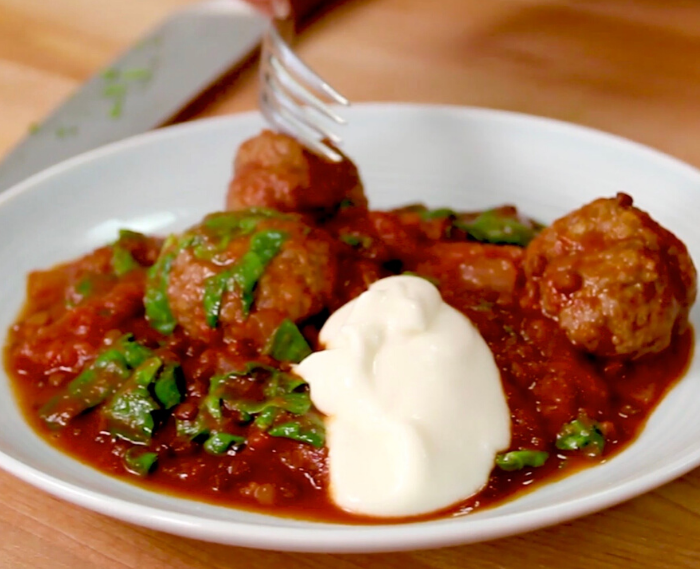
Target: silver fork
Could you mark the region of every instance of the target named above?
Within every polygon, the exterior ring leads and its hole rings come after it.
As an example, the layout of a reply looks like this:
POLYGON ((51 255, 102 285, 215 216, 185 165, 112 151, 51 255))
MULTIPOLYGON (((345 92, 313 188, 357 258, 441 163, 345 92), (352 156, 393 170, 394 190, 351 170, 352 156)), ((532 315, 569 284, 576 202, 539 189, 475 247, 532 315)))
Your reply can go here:
POLYGON ((305 64, 301 60, 294 52, 284 38, 291 29, 290 21, 274 20, 268 28, 263 40, 260 67, 260 89, 259 102, 261 110, 268 122, 279 130, 299 140, 304 146, 334 162, 342 161, 342 156, 327 143, 340 144, 342 139, 326 127, 326 123, 346 124, 346 120, 332 109, 328 104, 333 103, 349 107, 350 102, 305 64))

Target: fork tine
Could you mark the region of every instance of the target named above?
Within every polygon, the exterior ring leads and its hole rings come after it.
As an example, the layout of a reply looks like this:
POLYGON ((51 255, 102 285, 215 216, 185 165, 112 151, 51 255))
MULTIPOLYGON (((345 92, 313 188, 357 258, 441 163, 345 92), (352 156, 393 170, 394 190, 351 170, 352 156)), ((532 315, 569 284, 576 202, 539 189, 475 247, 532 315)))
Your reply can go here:
POLYGON ((264 65, 269 65, 272 69, 270 76, 274 77, 281 90, 289 91, 292 95, 310 108, 339 124, 346 124, 346 120, 341 116, 336 113, 317 97, 312 93, 303 88, 278 60, 273 55, 264 65))
POLYGON ((349 107, 350 101, 331 86, 298 58, 284 40, 273 25, 268 30, 267 45, 274 56, 286 67, 292 70, 295 75, 310 85, 316 92, 323 93, 337 103, 349 107))
POLYGON ((301 123, 318 138, 327 138, 336 144, 341 142, 341 139, 335 134, 323 127, 319 122, 318 118, 313 115, 306 107, 300 106, 286 94, 284 87, 280 82, 278 77, 274 74, 266 74, 263 78, 269 88, 268 98, 268 102, 272 107, 275 102, 280 107, 284 108, 290 114, 301 123))
POLYGON ((313 133, 308 130, 308 125, 288 113, 287 109, 274 107, 264 95, 260 98, 260 103, 264 116, 279 129, 293 136, 298 139, 307 147, 330 160, 334 162, 339 162, 343 160, 343 156, 318 139, 313 133))

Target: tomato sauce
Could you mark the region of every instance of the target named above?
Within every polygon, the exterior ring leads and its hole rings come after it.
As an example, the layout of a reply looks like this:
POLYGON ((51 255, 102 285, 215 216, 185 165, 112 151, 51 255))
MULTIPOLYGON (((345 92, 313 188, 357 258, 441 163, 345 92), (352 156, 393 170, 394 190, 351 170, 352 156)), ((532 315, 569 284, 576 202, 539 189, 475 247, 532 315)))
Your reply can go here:
MULTIPOLYGON (((137 264, 116 275, 114 246, 105 247, 72 262, 29 275, 26 304, 12 329, 5 350, 5 364, 25 419, 49 443, 99 471, 160 491, 218 504, 307 519, 349 523, 386 523, 382 520, 353 515, 336 508, 330 500, 327 485, 326 450, 286 438, 274 437, 252 424, 232 423, 234 431, 246 439, 245 446, 234 446, 220 456, 207 453, 198 442, 180 436, 174 422, 194 419, 215 373, 223 367, 230 369, 253 358, 288 371, 290 366, 273 361, 248 344, 218 335, 205 341, 191 338, 178 326, 171 335, 160 334, 148 324, 143 301, 148 269, 158 256, 163 241, 144 237, 122 243, 137 264), (185 392, 182 401, 165 415, 147 447, 158 455, 157 467, 145 477, 136 477, 125 468, 123 456, 133 444, 107 431, 103 416, 94 409, 78 415, 60 429, 41 419, 39 411, 93 360, 106 341, 128 333, 140 342, 178 361, 183 371, 185 392)), ((677 330, 669 348, 660 353, 632 360, 594 357, 575 348, 554 320, 523 304, 523 247, 513 244, 487 244, 474 241, 450 221, 454 215, 425 215, 425 208, 406 208, 390 212, 368 212, 365 208, 347 207, 332 217, 314 223, 331 237, 337 268, 334 300, 317 313, 297 323, 313 349, 318 349, 317 333, 329 313, 365 290, 368 284, 381 277, 411 271, 435 281, 446 301, 473 320, 495 356, 512 416, 512 449, 526 448, 550 453, 546 465, 507 472, 495 467, 487 486, 478 494, 441 512, 410 520, 465 514, 494 504, 580 468, 601 463, 635 439, 652 410, 684 372, 693 353, 693 332, 689 327, 677 330), (565 452, 554 445, 563 425, 583 415, 596 423, 606 440, 601 453, 565 452)), ((238 389, 252 393, 261 388, 252 378, 240 378, 238 389)), ((512 207, 501 211, 510 216, 518 214, 512 207)), ((459 218, 476 219, 478 212, 459 218)))

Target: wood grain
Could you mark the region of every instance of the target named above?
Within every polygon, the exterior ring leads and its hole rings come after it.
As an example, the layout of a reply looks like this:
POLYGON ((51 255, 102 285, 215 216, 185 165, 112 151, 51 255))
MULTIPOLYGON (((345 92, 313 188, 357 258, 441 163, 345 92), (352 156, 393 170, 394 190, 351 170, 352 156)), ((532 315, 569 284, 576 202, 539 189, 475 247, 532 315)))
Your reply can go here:
MULTIPOLYGON (((304 30, 297 45, 301 56, 353 100, 395 100, 466 104, 515 110, 567 120, 613 132, 650 145, 700 166, 700 4, 692 0, 488 0, 349 0, 322 16, 304 30)), ((266 568, 459 568, 560 567, 575 568, 700 567, 700 471, 695 471, 671 484, 610 510, 569 523, 509 539, 463 547, 385 555, 313 555, 269 552, 205 544, 127 525, 52 498, 4 473, 0 473, 0 568, 223 568, 227 567, 266 568)), ((188 0, 0 0, 0 155, 78 85, 170 11, 188 0)), ((257 92, 253 65, 226 79, 180 116, 181 120, 255 109, 257 92)))

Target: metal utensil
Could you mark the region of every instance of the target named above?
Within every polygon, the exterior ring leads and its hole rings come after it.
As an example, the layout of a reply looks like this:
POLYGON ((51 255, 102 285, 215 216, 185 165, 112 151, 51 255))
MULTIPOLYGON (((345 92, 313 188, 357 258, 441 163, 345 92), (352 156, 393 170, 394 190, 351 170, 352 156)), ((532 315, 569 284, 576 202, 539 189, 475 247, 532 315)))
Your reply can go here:
POLYGON ((267 18, 240 0, 208 0, 194 5, 172 15, 115 61, 88 81, 12 150, 0 164, 0 191, 47 167, 85 151, 159 126, 174 116, 201 92, 228 71, 248 58, 259 45, 269 22, 267 18))
POLYGON ((350 104, 349 100, 332 87, 303 62, 291 48, 283 36, 290 36, 288 22, 276 20, 274 25, 269 27, 264 37, 260 65, 260 107, 263 114, 270 123, 278 129, 294 137, 310 149, 335 162, 341 161, 343 157, 324 140, 337 144, 341 142, 341 138, 328 129, 324 123, 330 121, 339 124, 345 124, 345 120, 332 109, 324 100, 346 106, 350 104))

